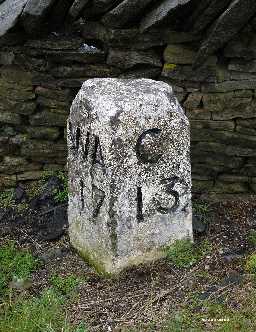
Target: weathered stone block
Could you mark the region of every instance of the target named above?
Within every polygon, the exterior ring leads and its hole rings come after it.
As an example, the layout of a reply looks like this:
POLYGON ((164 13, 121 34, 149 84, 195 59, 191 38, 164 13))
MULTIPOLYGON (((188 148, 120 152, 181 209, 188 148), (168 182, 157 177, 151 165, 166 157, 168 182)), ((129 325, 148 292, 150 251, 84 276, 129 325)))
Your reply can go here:
POLYGON ((67 115, 65 114, 57 113, 53 113, 48 111, 44 111, 31 116, 30 115, 29 121, 32 126, 51 126, 56 127, 54 126, 61 127, 65 127, 66 125, 67 115))
POLYGON ((196 93, 198 92, 189 94, 186 100, 183 105, 186 109, 194 109, 199 107, 202 100, 202 96, 204 96, 200 93, 196 93))
POLYGON ((51 142, 45 141, 29 140, 22 145, 21 150, 21 155, 27 157, 36 161, 46 162, 50 160, 52 161, 54 160, 58 160, 61 164, 61 160, 66 158, 67 150, 65 142, 58 142, 54 144, 51 142))
POLYGON ((33 90, 32 81, 32 77, 31 73, 22 69, 18 66, 5 66, 1 68, 1 83, 8 84, 8 83, 13 84, 16 86, 22 87, 26 87, 28 91, 32 91, 33 90))
POLYGON ((214 121, 208 120, 210 121, 204 120, 199 121, 197 120, 194 120, 190 121, 191 128, 196 131, 200 131, 202 129, 216 130, 225 131, 234 131, 235 126, 235 122, 233 121, 214 121))
POLYGON ((252 178, 252 183, 251 181, 250 186, 254 193, 256 193, 256 177, 254 178, 252 178))
POLYGON ((195 193, 204 193, 208 192, 213 188, 214 182, 213 180, 193 180, 192 192, 195 193))
POLYGON ((13 52, 7 51, 3 51, 5 52, 0 52, 0 64, 3 65, 11 65, 13 63, 15 56, 13 52))
POLYGON ((87 40, 99 40, 103 42, 112 47, 118 48, 135 49, 149 49, 156 46, 162 46, 168 44, 180 44, 195 41, 200 39, 200 35, 192 35, 188 33, 182 32, 178 32, 167 29, 150 29, 150 32, 142 33, 137 29, 132 28, 130 29, 110 29, 97 22, 92 22, 88 21, 84 23, 82 33, 83 37, 87 40))
POLYGON ((230 183, 231 182, 217 181, 216 182, 212 191, 218 193, 243 193, 248 192, 248 187, 249 187, 248 183, 241 182, 243 183, 238 182, 230 183))
POLYGON ((120 68, 122 68, 127 69, 140 64, 149 65, 159 67, 163 66, 162 65, 160 58, 155 52, 150 50, 146 51, 132 51, 124 50, 110 49, 109 54, 107 58, 107 64, 120 68))
POLYGON ((61 50, 75 50, 80 48, 80 47, 83 43, 83 39, 78 37, 66 38, 67 37, 56 36, 50 35, 52 36, 45 39, 36 39, 27 41, 25 45, 28 49, 32 48, 46 50, 46 49, 51 50, 56 50, 54 51, 61 50))
POLYGON ((38 105, 48 108, 59 109, 63 110, 62 111, 62 113, 70 111, 69 110, 69 106, 70 106, 68 102, 55 100, 56 99, 46 98, 42 96, 39 96, 36 101, 38 105))
MULTIPOLYGON (((229 145, 213 142, 199 142, 193 147, 198 151, 211 152, 223 154, 229 156, 251 157, 256 157, 256 155, 255 144, 253 149, 252 147, 248 148, 239 146, 238 147, 234 141, 233 145, 229 145)), ((253 141, 251 145, 253 145, 253 141)))
POLYGON ((148 5, 154 1, 155 0, 124 0, 117 6, 109 12, 102 17, 102 21, 106 26, 115 27, 122 27, 129 23, 130 21, 134 21, 140 14, 142 14, 145 9, 148 5))
POLYGON ((43 171, 41 170, 37 170, 39 171, 29 171, 18 174, 17 175, 17 180, 20 181, 37 180, 39 180, 43 175, 43 171))
POLYGON ((32 126, 34 127, 28 127, 26 131, 31 138, 42 139, 51 140, 55 140, 60 136, 60 132, 59 128, 47 127, 36 127, 32 126))
POLYGON ((18 114, 25 115, 29 115, 33 114, 36 108, 36 104, 33 102, 28 101, 28 102, 12 100, 2 100, 0 95, 0 112, 5 112, 18 114))
POLYGON ((183 65, 178 65, 170 63, 166 63, 163 68, 162 75, 164 77, 171 78, 171 79, 183 82, 183 81, 200 82, 216 82, 216 68, 211 66, 208 66, 202 67, 196 70, 193 70, 191 66, 183 65))
POLYGON ((75 20, 79 15, 84 8, 87 4, 89 0, 75 0, 69 10, 68 14, 71 19, 71 20, 75 20))
MULTIPOLYGON (((164 52, 164 58, 165 62, 169 63, 180 64, 188 64, 192 65, 194 62, 196 58, 196 52, 193 48, 186 46, 173 44, 175 45, 168 45, 164 52)), ((217 57, 215 56, 210 56, 207 61, 207 65, 216 65, 217 61, 217 57)))
POLYGON ((255 89, 256 89, 256 79, 255 80, 251 80, 231 81, 227 81, 215 84, 211 84, 205 85, 202 86, 202 91, 205 92, 226 92, 236 90, 255 89))
POLYGON ((165 1, 160 3, 158 6, 154 7, 152 11, 146 14, 146 15, 141 22, 140 27, 141 31, 144 31, 152 27, 157 25, 161 22, 166 18, 171 16, 172 14, 176 15, 178 10, 179 10, 191 1, 192 0, 178 0, 174 1, 165 0, 165 1))
POLYGON ((3 123, 17 125, 21 124, 21 119, 20 115, 16 114, 9 113, 5 112, 0 112, 0 123, 3 123))
POLYGON ((161 75, 161 68, 158 67, 144 66, 141 68, 132 68, 126 71, 122 74, 118 77, 120 78, 131 79, 145 78, 156 79, 161 75))
POLYGON ((232 59, 230 62, 229 66, 228 64, 228 68, 230 71, 234 71, 246 73, 256 73, 256 60, 246 61, 241 59, 237 60, 238 59, 234 60, 232 59))
POLYGON ((71 78, 90 77, 112 77, 118 75, 116 74, 120 74, 120 70, 117 70, 119 69, 108 66, 99 64, 99 65, 86 65, 59 66, 54 68, 51 73, 54 77, 61 78, 71 78))
POLYGON ((4 189, 8 187, 14 187, 16 184, 16 175, 6 175, 0 174, 0 188, 4 189))
POLYGON ((1 162, 0 167, 0 173, 9 174, 14 174, 27 171, 32 171, 40 169, 41 166, 42 165, 29 162, 24 158, 20 157, 9 156, 5 156, 3 159, 3 162, 1 162))
POLYGON ((54 3, 55 0, 45 0, 41 1, 33 0, 28 0, 24 9, 22 13, 22 19, 23 25, 27 33, 33 34, 39 31, 43 26, 43 24, 44 20, 49 12, 50 9, 54 3))
POLYGON ((18 19, 18 18, 22 11, 25 5, 28 0, 6 0, 5 2, 0 5, 0 14, 1 12, 0 21, 0 37, 5 35, 16 23, 18 19))
POLYGON ((71 241, 76 249, 102 272, 117 272, 126 266, 156 259, 163 256, 163 247, 178 238, 192 237, 190 191, 191 182, 189 154, 189 124, 180 105, 167 84, 150 80, 93 79, 85 82, 72 105, 68 129, 68 155, 70 196, 69 201, 69 229, 71 241))
POLYGON ((198 108, 189 110, 186 113, 186 114, 189 119, 198 120, 210 120, 211 118, 211 112, 210 112, 205 109, 201 108, 198 108))
POLYGON ((57 100, 57 101, 68 102, 73 100, 73 95, 70 89, 50 89, 43 87, 39 86, 35 88, 35 94, 39 96, 45 97, 45 98, 57 100))

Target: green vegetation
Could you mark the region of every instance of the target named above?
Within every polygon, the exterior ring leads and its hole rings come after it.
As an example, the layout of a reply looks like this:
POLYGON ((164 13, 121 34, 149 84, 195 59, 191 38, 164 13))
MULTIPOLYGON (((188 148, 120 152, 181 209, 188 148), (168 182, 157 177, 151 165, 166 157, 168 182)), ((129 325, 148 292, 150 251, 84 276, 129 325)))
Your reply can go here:
POLYGON ((67 201, 68 199, 68 180, 66 174, 63 172, 60 171, 56 173, 56 175, 61 181, 63 187, 62 190, 57 190, 55 193, 54 197, 55 201, 59 203, 63 203, 67 201))
POLYGON ((62 188, 61 190, 56 190, 54 193, 54 197, 55 201, 59 203, 63 203, 67 201, 68 199, 68 182, 67 175, 62 171, 45 171, 43 174, 42 179, 33 184, 29 189, 29 190, 28 194, 30 199, 34 198, 40 195, 42 192, 49 178, 54 176, 58 178, 61 182, 62 188))
POLYGON ((170 246, 166 248, 167 259, 178 268, 185 268, 190 266, 194 264, 200 260, 203 256, 207 255, 211 251, 211 247, 210 243, 206 240, 204 241, 199 245, 195 245, 188 239, 184 239, 180 240, 177 240, 170 246))
POLYGON ((4 209, 12 207, 15 203, 13 197, 14 192, 12 188, 11 190, 7 190, 0 193, 0 208, 2 208, 4 209))
POLYGON ((15 246, 14 242, 9 242, 0 248, 0 296, 6 293, 9 282, 15 279, 22 279, 26 280, 31 274, 39 265, 39 261, 32 256, 29 252, 25 251, 19 251, 15 246))
POLYGON ((211 209, 210 206, 210 204, 204 201, 194 201, 193 204, 193 214, 199 215, 202 219, 201 219, 204 224, 209 224, 210 220, 209 221, 211 209))
POLYGON ((256 274, 256 255, 255 253, 248 256, 248 257, 246 261, 245 267, 248 272, 254 274, 256 274))
POLYGON ((248 241, 250 245, 251 243, 251 245, 256 246, 256 230, 250 230, 248 237, 248 241))
POLYGON ((15 210, 19 213, 21 214, 29 209, 29 205, 28 204, 24 202, 18 203, 15 202, 14 197, 14 190, 12 189, 8 190, 7 190, 0 193, 0 208, 4 209, 8 209, 10 208, 15 210))
POLYGON ((240 302, 239 308, 236 308, 223 303, 218 303, 218 301, 200 301, 199 299, 195 299, 192 303, 179 312, 176 312, 163 327, 162 332, 177 332, 186 331, 201 332, 205 331, 224 332, 236 331, 249 332, 256 331, 256 291, 253 289, 243 293, 240 302))
POLYGON ((83 323, 79 327, 74 327, 68 322, 66 313, 64 309, 64 298, 55 293, 53 289, 48 289, 43 291, 40 297, 34 297, 27 299, 20 299, 13 304, 9 302, 5 304, 3 309, 0 313, 0 331, 3 332, 85 332, 87 331, 83 323))
POLYGON ((0 332, 86 332, 87 330, 84 324, 81 324, 77 327, 72 326, 68 321, 65 305, 72 299, 75 289, 81 280, 72 275, 67 277, 52 276, 51 281, 52 287, 44 289, 41 294, 36 297, 30 296, 26 289, 26 282, 31 275, 40 265, 39 261, 34 258, 32 254, 25 250, 19 250, 15 245, 15 243, 11 241, 0 247, 0 332), (20 289, 17 287, 12 288, 14 284, 23 286, 20 289))
POLYGON ((53 275, 50 279, 51 284, 56 292, 61 294, 63 295, 67 295, 75 291, 75 290, 81 281, 83 281, 82 279, 75 277, 77 276, 71 275, 63 277, 57 275, 53 275))

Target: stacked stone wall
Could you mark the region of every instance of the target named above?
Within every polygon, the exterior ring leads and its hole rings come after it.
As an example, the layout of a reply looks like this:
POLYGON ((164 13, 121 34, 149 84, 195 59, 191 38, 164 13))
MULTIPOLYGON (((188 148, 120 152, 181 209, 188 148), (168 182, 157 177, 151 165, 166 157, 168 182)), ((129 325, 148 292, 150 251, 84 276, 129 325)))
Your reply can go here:
POLYGON ((192 69, 201 36, 161 29, 141 33, 135 29, 108 29, 99 23, 90 22, 77 25, 74 31, 68 33, 54 32, 43 38, 27 39, 16 33, 1 46, 0 57, 0 188, 13 187, 19 182, 38 180, 45 170, 64 169, 66 161, 66 121, 73 98, 85 80, 93 77, 150 78, 164 81, 172 85, 176 95, 184 108, 191 124, 193 189, 194 193, 239 194, 256 193, 256 103, 255 99, 256 81, 256 66, 255 35, 238 36, 227 45, 224 50, 209 58, 205 64, 198 69, 192 69))

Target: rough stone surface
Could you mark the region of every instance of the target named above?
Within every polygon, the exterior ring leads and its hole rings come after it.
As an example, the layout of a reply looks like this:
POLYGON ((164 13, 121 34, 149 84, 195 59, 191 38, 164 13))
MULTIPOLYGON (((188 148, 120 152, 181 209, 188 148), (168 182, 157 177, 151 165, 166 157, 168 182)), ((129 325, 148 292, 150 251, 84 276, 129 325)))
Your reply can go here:
POLYGON ((166 0, 163 2, 144 17, 141 23, 140 27, 141 31, 144 31, 158 24, 169 15, 170 15, 171 12, 175 10, 179 7, 184 5, 190 2, 192 0, 176 0, 172 1, 168 0, 166 0))
POLYGON ((72 19, 76 19, 87 4, 90 1, 88 0, 75 0, 71 7, 70 8, 68 13, 69 15, 72 19))
POLYGON ((28 0, 7 0, 1 4, 0 7, 0 37, 4 36, 16 23, 19 16, 28 0))
POLYGON ((43 20, 46 16, 53 4, 54 4, 55 0, 28 0, 28 1, 22 13, 22 17, 23 25, 27 33, 31 33, 37 32, 34 30, 37 30, 41 28, 42 22, 43 20))
MULTIPOLYGON (((189 64, 193 64, 196 58, 196 51, 192 48, 187 46, 181 45, 177 45, 173 44, 175 45, 168 45, 164 53, 164 59, 167 63, 174 64, 185 64, 183 65, 189 64)), ((217 62, 217 57, 213 56, 212 56, 207 59, 207 65, 215 65, 217 62)))
POLYGON ((229 7, 220 17, 215 24, 206 40, 203 43, 198 52, 197 58, 195 62, 195 67, 201 65, 207 58, 210 55, 220 48, 232 38, 256 12, 256 2, 253 0, 234 0, 229 7))
POLYGON ((194 16, 195 22, 193 28, 193 33, 197 33, 203 30, 217 18, 228 6, 231 2, 231 0, 220 0, 222 1, 216 0, 208 0, 201 2, 198 7, 202 7, 205 6, 203 11, 202 11, 200 17, 196 11, 194 16))
POLYGON ((118 27, 122 27, 124 26, 131 21, 135 20, 143 11, 148 5, 154 1, 155 0, 124 0, 116 7, 111 11, 106 14, 103 18, 102 21, 105 25, 116 28, 118 27))
POLYGON ((94 0, 91 8, 86 9, 84 12, 84 14, 85 18, 89 17, 93 17, 104 13, 118 5, 122 0, 94 0))
POLYGON ((149 51, 123 51, 112 49, 110 49, 109 54, 107 60, 107 64, 121 68, 123 68, 127 69, 132 67, 138 64, 145 64, 159 67, 163 66, 160 59, 156 52, 148 50, 149 51))
POLYGON ((163 247, 179 238, 192 237, 192 224, 190 194, 191 185, 189 151, 189 124, 180 105, 174 96, 171 87, 164 83, 146 79, 134 80, 108 79, 93 79, 85 82, 72 105, 68 126, 68 143, 69 155, 68 159, 70 195, 69 202, 69 218, 71 242, 83 256, 93 263, 99 271, 112 273, 117 272, 126 266, 156 259, 164 255, 163 247))

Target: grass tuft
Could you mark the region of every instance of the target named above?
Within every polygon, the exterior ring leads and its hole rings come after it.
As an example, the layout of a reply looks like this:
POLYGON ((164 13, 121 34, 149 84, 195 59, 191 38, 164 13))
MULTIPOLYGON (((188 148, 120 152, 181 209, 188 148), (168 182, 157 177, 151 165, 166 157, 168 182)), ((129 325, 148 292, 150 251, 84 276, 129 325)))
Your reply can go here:
POLYGON ((6 304, 0 312, 0 331, 3 332, 72 332, 87 332, 84 323, 77 327, 71 326, 68 321, 66 313, 63 307, 64 302, 63 297, 59 296, 53 289, 47 289, 37 298, 33 297, 28 299, 21 299, 13 304, 6 304))
POLYGON ((248 243, 252 245, 252 246, 256 246, 256 230, 250 230, 249 234, 248 235, 248 243))
POLYGON ((256 274, 256 254, 254 253, 249 256, 248 257, 246 261, 245 267, 248 272, 252 274, 256 274))
POLYGON ((206 240, 204 241, 199 245, 195 245, 189 240, 191 239, 180 239, 182 240, 177 240, 170 246, 166 248, 167 259, 178 268, 186 268, 196 263, 204 256, 211 252, 211 247, 210 243, 206 240))
POLYGON ((51 284, 54 290, 59 293, 63 295, 67 295, 75 291, 75 290, 81 282, 82 280, 79 278, 73 275, 71 275, 63 277, 57 275, 53 275, 50 279, 51 284))
POLYGON ((36 258, 32 256, 32 254, 25 250, 21 251, 16 248, 14 243, 15 242, 11 241, 6 244, 0 248, 0 295, 2 295, 6 292, 9 282, 13 279, 27 279, 30 275, 38 266, 39 262, 36 258))

